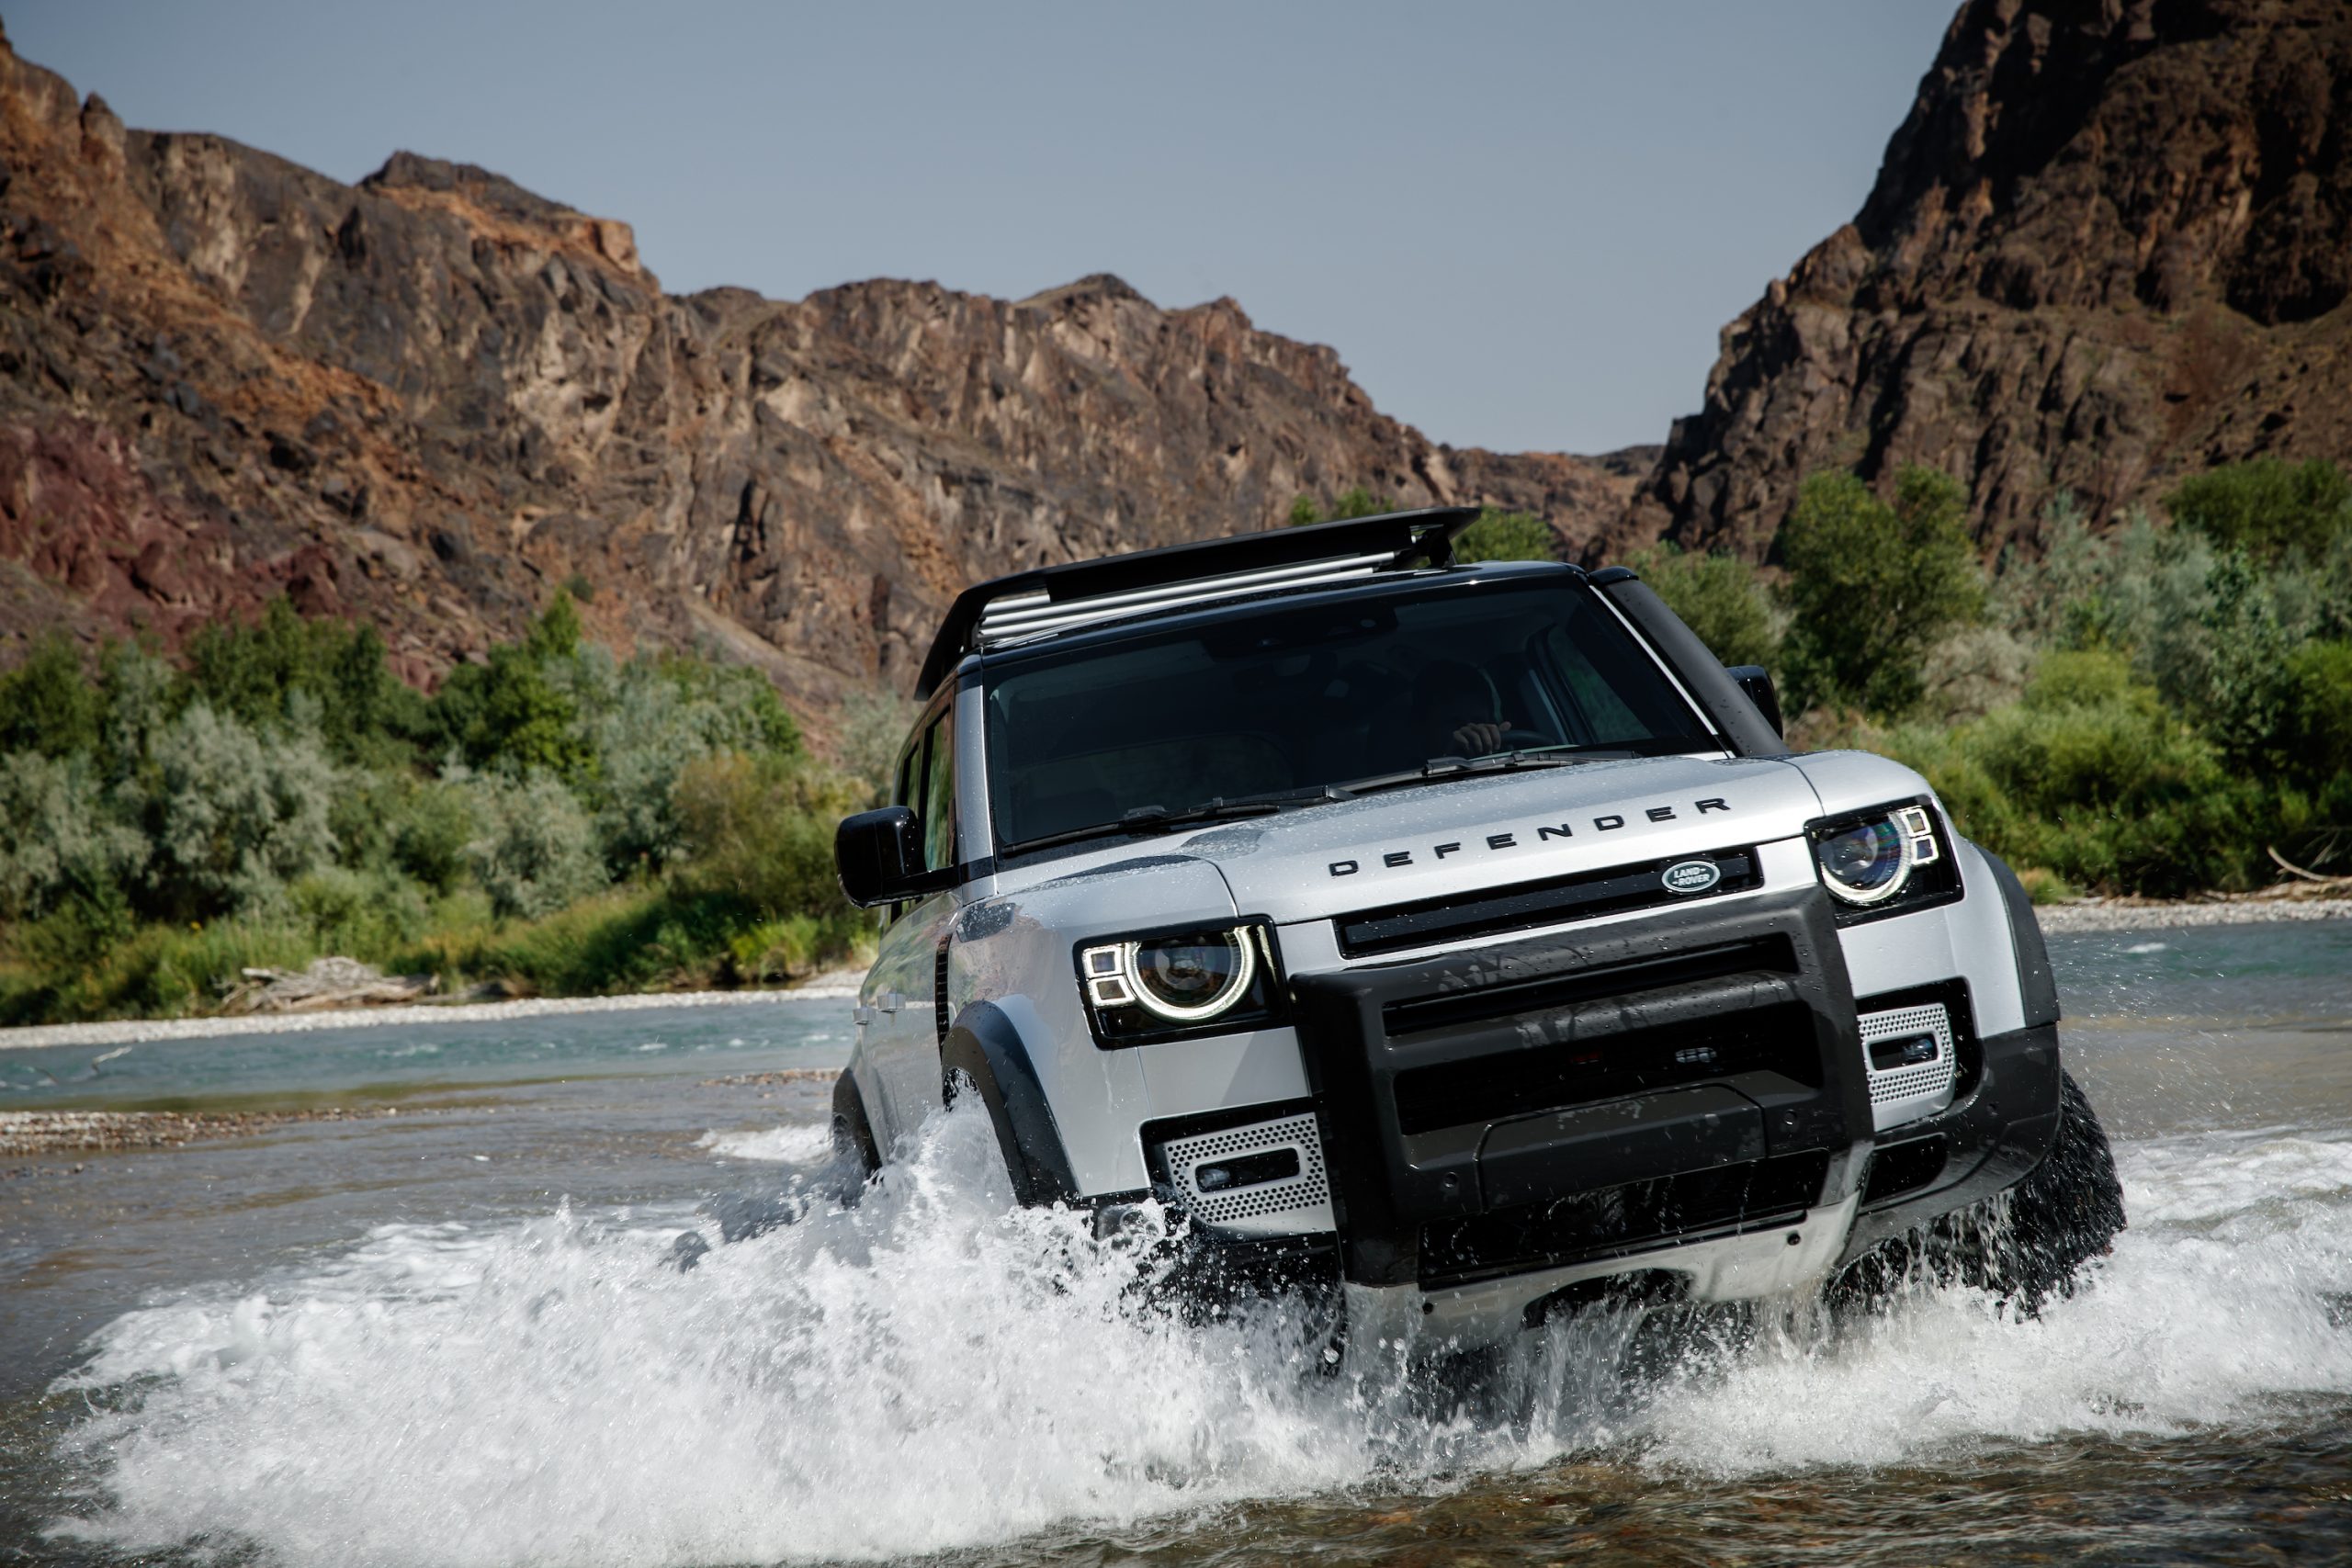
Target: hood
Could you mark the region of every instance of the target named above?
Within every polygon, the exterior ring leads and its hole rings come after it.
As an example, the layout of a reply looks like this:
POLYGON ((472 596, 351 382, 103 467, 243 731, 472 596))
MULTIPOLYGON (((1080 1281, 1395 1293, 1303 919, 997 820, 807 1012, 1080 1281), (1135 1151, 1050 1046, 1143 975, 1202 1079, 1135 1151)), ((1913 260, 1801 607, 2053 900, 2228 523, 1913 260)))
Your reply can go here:
POLYGON ((1521 773, 1475 775, 1212 827, 1165 840, 1159 851, 1208 860, 1225 875, 1239 912, 1287 922, 1453 893, 1789 838, 1823 809, 1806 774, 1786 760, 1664 758, 1604 761, 1521 773))

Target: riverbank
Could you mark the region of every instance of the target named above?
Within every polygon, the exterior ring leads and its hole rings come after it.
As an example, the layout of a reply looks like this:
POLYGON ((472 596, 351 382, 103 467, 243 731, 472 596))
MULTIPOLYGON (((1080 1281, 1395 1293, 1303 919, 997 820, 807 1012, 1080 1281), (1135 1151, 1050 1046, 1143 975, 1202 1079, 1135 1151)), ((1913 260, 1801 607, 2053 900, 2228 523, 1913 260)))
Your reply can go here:
POLYGON ((2038 908, 2037 915, 2045 932, 2072 934, 2146 929, 2166 929, 2352 918, 2352 898, 2337 894, 2305 894, 2290 887, 2243 895, 2217 895, 2193 899, 2093 898, 2038 908))
POLYGON ((487 1002, 447 1002, 324 1010, 291 1014, 194 1017, 162 1020, 127 1020, 0 1028, 0 1051, 61 1045, 101 1045, 393 1025, 423 1021, 475 1022, 542 1016, 624 1012, 650 1010, 816 1000, 846 1001, 855 997, 861 972, 843 970, 821 974, 798 986, 782 988, 636 993, 615 996, 529 998, 487 1002))
MULTIPOLYGON (((248 1136, 290 1123, 367 1120, 401 1114, 392 1107, 347 1108, 325 1107, 284 1111, 197 1113, 162 1111, 0 1111, 0 1159, 54 1153, 111 1152, 178 1148, 195 1141, 248 1136)), ((0 1179, 15 1173, 0 1169, 0 1179)))
MULTIPOLYGON (((399 1024, 431 1020, 451 1022, 486 1021, 531 1017, 810 1000, 848 1001, 855 997, 863 972, 846 968, 820 974, 799 985, 784 988, 634 993, 616 996, 527 998, 490 1002, 437 1002, 322 1010, 301 1013, 113 1021, 0 1028, 0 1050, 62 1045, 99 1045, 399 1024)), ((2288 886, 2245 895, 2214 895, 2194 899, 2092 898, 2039 907, 2036 913, 2045 931, 2054 934, 2352 919, 2352 899, 2337 892, 2288 886)))

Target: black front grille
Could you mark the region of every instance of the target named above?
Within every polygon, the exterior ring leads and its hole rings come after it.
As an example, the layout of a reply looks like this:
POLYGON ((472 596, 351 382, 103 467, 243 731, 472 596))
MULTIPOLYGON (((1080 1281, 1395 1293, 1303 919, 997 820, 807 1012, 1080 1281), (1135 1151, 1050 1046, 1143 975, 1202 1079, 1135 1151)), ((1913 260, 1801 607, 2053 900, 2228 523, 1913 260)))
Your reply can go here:
POLYGON ((1383 1028, 1391 1040, 1479 1021, 1748 974, 1794 975, 1799 972, 1793 948, 1785 935, 1776 933, 1754 939, 1690 948, 1662 956, 1417 996, 1385 1003, 1382 1011, 1383 1028))
POLYGON ((1633 1251, 1711 1232, 1757 1228, 1794 1218, 1821 1199, 1831 1159, 1826 1150, 1812 1150, 1588 1191, 1542 1203, 1502 1209, 1463 1219, 1430 1222, 1421 1226, 1419 1252, 1419 1281, 1426 1287, 1457 1284, 1633 1251))
POLYGON ((1493 889, 1478 895, 1448 897, 1340 916, 1335 921, 1340 949, 1347 956, 1357 957, 1560 924, 1611 914, 1688 902, 1755 888, 1761 884, 1754 850, 1740 848, 1614 867, 1603 871, 1493 889), (1691 862, 1712 863, 1720 878, 1703 892, 1674 892, 1660 880, 1668 868, 1691 862))
POLYGON ((1600 1101, 1679 1085, 1719 1080, 1749 1072, 1774 1072, 1809 1088, 1819 1088, 1822 1075, 1813 1014, 1803 1003, 1793 1001, 1692 1021, 1408 1070, 1397 1077, 1394 1089, 1399 1132, 1409 1134, 1600 1101))

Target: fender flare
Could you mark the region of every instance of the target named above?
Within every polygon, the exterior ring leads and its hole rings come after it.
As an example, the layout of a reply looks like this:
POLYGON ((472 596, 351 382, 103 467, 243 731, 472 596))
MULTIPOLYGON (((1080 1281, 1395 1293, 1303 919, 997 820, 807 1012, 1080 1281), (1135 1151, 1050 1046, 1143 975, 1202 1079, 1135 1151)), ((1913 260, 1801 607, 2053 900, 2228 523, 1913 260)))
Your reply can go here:
POLYGON ((1999 888, 2008 919, 2025 1023, 2028 1028, 2056 1024, 2062 1016, 2058 990, 2045 940, 2029 896, 2011 869, 2000 858, 1980 845, 1974 845, 1999 888))
POLYGON ((1077 1184, 1048 1100, 1023 1038, 1011 1019, 991 1002, 969 1004, 958 1016, 940 1047, 944 1101, 952 1106, 966 1080, 987 1107, 1019 1203, 1033 1207, 1075 1201, 1077 1184))
POLYGON ((880 1169, 881 1162, 878 1147, 861 1092, 851 1069, 844 1067, 834 1083, 831 1100, 831 1133, 838 1150, 854 1156, 860 1161, 864 1173, 869 1177, 880 1169))

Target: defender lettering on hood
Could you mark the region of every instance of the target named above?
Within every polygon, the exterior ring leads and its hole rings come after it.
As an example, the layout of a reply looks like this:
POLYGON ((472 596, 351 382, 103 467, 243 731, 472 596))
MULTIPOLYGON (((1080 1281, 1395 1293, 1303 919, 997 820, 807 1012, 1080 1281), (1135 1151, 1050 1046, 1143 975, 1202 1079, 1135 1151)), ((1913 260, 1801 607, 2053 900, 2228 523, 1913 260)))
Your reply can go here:
MULTIPOLYGON (((1469 841, 1452 840, 1426 846, 1433 859, 1442 861, 1456 853, 1507 851, 1522 847, 1521 833, 1532 832, 1532 842, 1574 838, 1575 827, 1573 820, 1535 825, 1531 829, 1498 831, 1469 841)), ((1415 848, 1382 851, 1374 858, 1375 868, 1400 869, 1415 865, 1415 848)), ((1598 832, 1614 831, 1627 827, 1628 818, 1623 813, 1606 813, 1591 818, 1591 830, 1598 832)), ((1680 820, 1676 806, 1663 805, 1641 808, 1637 815, 1655 824, 1680 820)), ((1731 812, 1727 802, 1720 797, 1705 797, 1690 803, 1694 816, 1731 812)), ((1334 877, 1359 874, 1364 863, 1355 857, 1329 863, 1329 874, 1334 877)))

